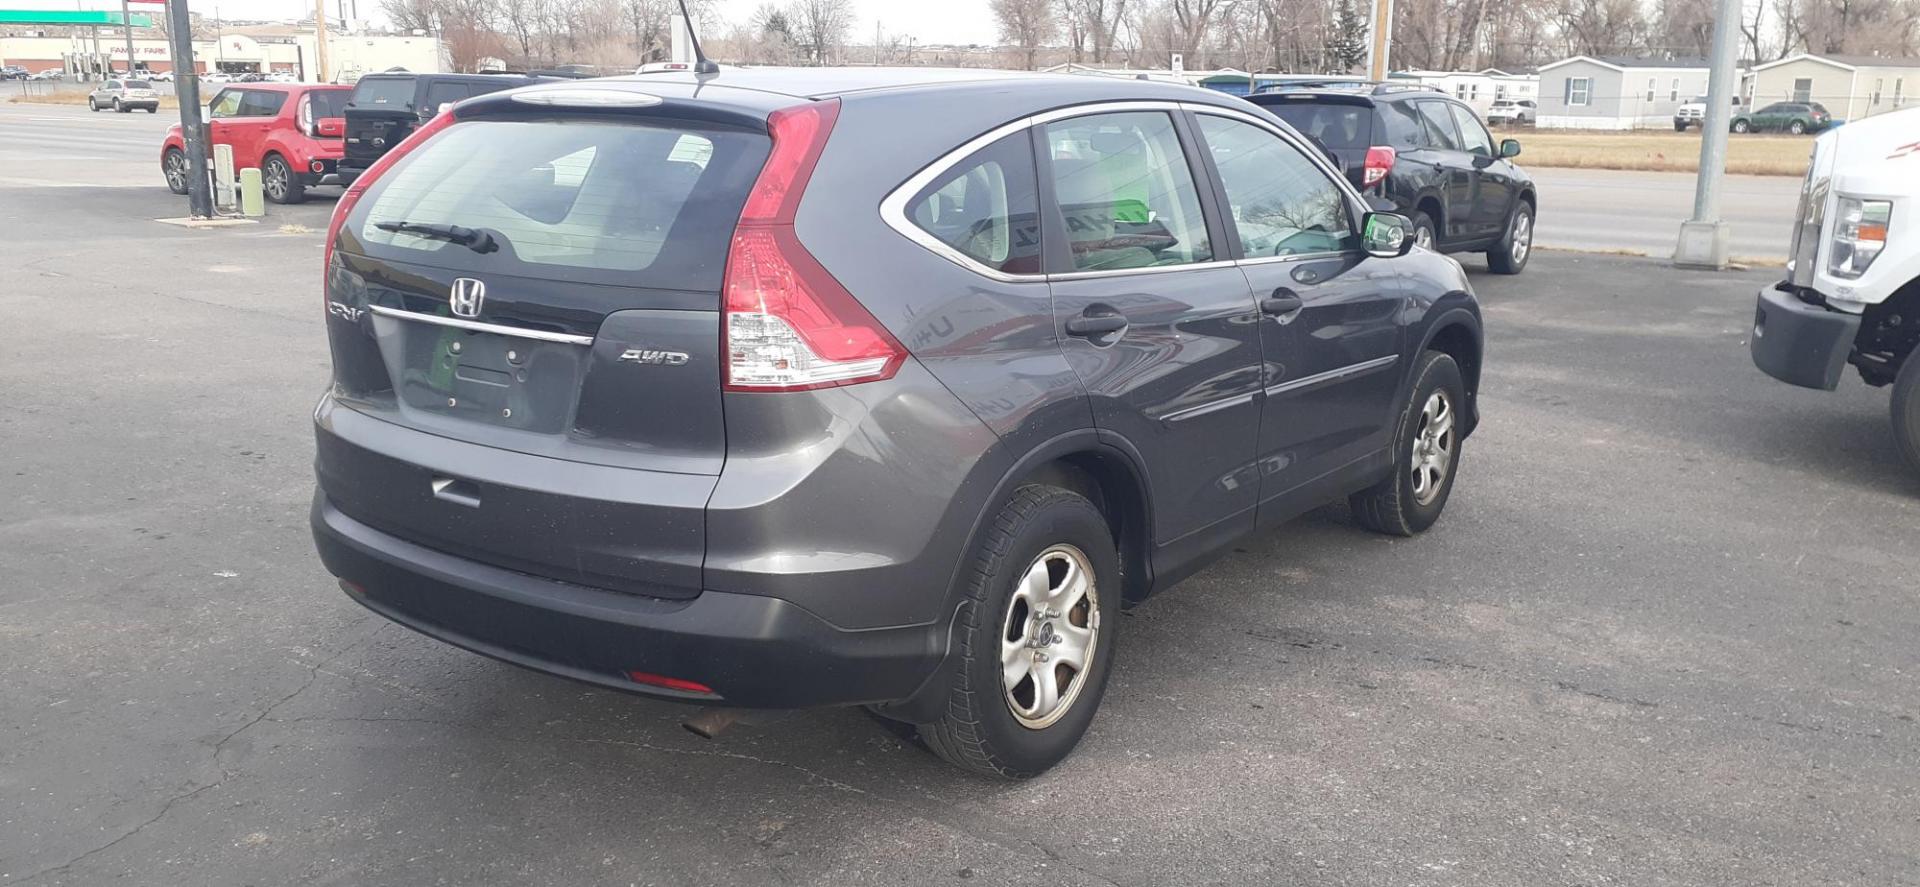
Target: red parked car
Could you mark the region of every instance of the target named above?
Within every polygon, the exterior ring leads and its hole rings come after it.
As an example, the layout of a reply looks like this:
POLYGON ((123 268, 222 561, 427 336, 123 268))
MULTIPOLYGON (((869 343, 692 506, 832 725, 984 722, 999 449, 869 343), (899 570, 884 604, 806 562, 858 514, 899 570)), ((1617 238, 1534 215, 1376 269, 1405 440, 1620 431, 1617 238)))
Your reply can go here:
MULTIPOLYGON (((260 82, 223 87, 209 104, 210 143, 231 145, 236 169, 259 167, 266 199, 276 203, 300 203, 308 189, 334 174, 343 149, 343 109, 351 93, 351 86, 260 82)), ((188 167, 180 125, 170 127, 162 147, 162 170, 170 189, 177 194, 187 194, 188 167)))

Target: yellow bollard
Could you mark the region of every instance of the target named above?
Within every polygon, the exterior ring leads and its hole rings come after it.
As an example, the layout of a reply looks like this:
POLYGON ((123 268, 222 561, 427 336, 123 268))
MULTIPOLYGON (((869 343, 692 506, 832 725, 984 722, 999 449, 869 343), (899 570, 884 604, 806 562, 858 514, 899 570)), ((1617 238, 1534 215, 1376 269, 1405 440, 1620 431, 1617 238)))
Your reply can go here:
POLYGON ((247 168, 239 170, 242 215, 249 217, 260 217, 264 215, 264 206, 261 170, 257 168, 247 168))

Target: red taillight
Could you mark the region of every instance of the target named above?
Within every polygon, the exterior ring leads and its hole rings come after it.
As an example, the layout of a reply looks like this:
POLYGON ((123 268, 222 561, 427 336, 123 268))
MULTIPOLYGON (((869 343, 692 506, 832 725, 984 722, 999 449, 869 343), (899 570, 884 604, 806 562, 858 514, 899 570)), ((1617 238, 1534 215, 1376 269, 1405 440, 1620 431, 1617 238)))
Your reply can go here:
POLYGON ((383 174, 404 156, 439 132, 451 126, 455 121, 455 115, 449 111, 437 115, 377 160, 346 188, 334 207, 325 240, 323 263, 323 312, 328 302, 327 285, 335 243, 347 217, 360 197, 379 176, 383 174))
POLYGON ((906 350, 805 248, 794 231, 794 218, 801 197, 837 118, 838 99, 785 108, 768 116, 771 152, 745 203, 729 249, 724 278, 723 350, 727 353, 724 386, 729 391, 793 391, 839 386, 891 378, 906 358, 906 350))
POLYGON ((1384 180, 1392 168, 1396 160, 1396 151, 1393 147, 1379 146, 1369 148, 1365 156, 1363 167, 1363 180, 1362 187, 1369 187, 1384 180))
POLYGON ((694 681, 637 671, 629 671, 626 676, 636 683, 679 691, 711 695, 717 695, 710 687, 694 681))

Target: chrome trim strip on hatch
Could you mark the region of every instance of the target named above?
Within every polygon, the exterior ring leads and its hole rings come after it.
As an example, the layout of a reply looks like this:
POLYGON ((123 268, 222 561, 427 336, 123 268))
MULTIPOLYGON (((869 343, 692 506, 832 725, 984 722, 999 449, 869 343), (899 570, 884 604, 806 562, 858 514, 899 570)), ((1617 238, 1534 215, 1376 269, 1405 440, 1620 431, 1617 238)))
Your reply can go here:
POLYGON ((595 339, 590 336, 552 332, 444 317, 371 304, 367 309, 376 315, 401 320, 407 320, 478 332, 490 333, 528 339, 591 347, 595 339))
POLYGON ((1384 357, 1363 362, 1267 387, 1264 391, 1269 397, 1337 381, 1342 381, 1388 367, 1397 362, 1399 355, 1389 355, 1384 357))

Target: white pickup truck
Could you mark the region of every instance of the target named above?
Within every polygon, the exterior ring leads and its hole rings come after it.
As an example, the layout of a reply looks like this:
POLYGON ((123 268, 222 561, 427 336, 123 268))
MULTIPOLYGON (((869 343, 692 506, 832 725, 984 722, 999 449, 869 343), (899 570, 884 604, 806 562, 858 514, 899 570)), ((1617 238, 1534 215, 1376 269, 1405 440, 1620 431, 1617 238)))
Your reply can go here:
POLYGON ((1871 386, 1892 386, 1892 416, 1897 446, 1916 470, 1920 470, 1920 359, 1914 356, 1920 341, 1920 108, 1877 115, 1835 129, 1817 137, 1799 202, 1786 279, 1761 291, 1750 349, 1755 364, 1771 376, 1794 385, 1826 390, 1836 389, 1848 364, 1871 386))

